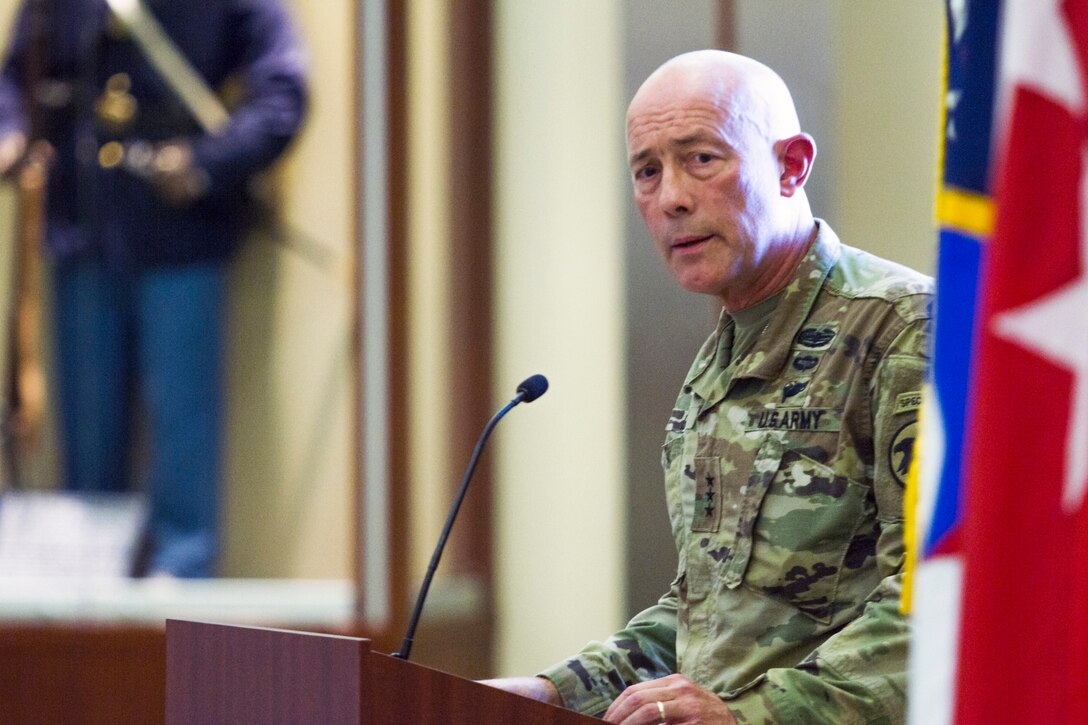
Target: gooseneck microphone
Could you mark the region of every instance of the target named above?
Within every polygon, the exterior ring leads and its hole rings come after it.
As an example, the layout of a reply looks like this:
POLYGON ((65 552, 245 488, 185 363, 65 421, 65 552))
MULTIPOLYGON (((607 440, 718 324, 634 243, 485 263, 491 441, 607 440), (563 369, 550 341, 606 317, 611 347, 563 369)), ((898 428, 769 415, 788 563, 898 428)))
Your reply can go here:
POLYGON ((542 375, 536 374, 523 381, 517 388, 517 395, 490 419, 477 442, 462 480, 459 491, 453 502, 418 594, 410 621, 404 637, 400 651, 392 656, 405 660, 408 660, 413 641, 414 633, 419 621, 427 594, 451 530, 467 491, 472 476, 489 435, 498 422, 515 406, 523 402, 532 402, 544 394, 548 388, 548 380, 542 375))

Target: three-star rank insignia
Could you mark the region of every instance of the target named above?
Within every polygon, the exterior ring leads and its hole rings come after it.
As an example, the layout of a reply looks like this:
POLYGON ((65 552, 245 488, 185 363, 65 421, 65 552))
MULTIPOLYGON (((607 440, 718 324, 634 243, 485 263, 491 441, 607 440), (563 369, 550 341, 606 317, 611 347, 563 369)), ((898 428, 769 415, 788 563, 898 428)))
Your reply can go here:
POLYGON ((691 531, 713 532, 718 530, 721 517, 721 476, 720 457, 695 457, 695 480, 696 484, 695 501, 691 531))

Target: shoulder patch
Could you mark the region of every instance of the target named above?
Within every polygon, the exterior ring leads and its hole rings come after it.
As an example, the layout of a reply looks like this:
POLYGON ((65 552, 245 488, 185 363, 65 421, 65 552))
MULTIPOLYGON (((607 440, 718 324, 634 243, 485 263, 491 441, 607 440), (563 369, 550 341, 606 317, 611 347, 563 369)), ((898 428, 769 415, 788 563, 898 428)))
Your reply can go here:
POLYGON ((907 476, 912 461, 914 445, 917 434, 917 421, 911 421, 901 427, 893 438, 888 448, 888 463, 893 476, 900 486, 905 486, 907 476))

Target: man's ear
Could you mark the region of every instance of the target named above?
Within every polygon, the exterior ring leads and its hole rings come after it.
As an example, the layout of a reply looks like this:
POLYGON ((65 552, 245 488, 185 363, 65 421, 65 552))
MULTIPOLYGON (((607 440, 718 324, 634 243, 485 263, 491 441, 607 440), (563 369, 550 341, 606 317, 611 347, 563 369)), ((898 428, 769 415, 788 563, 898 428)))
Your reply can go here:
POLYGON ((796 191, 802 188, 806 182, 816 155, 816 147, 814 139, 808 134, 802 132, 779 142, 779 157, 782 169, 780 181, 781 196, 792 197, 796 191))

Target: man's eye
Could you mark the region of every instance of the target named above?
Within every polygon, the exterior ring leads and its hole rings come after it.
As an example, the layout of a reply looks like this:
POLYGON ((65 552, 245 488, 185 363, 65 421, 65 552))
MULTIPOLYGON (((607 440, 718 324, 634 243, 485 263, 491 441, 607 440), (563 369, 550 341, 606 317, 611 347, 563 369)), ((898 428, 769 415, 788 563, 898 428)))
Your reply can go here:
POLYGON ((694 156, 694 160, 698 163, 702 164, 709 163, 714 159, 713 155, 709 153, 701 152, 703 153, 696 153, 694 156))
POLYGON ((635 172, 635 178, 639 180, 648 179, 657 175, 657 169, 653 167, 642 167, 635 172))

